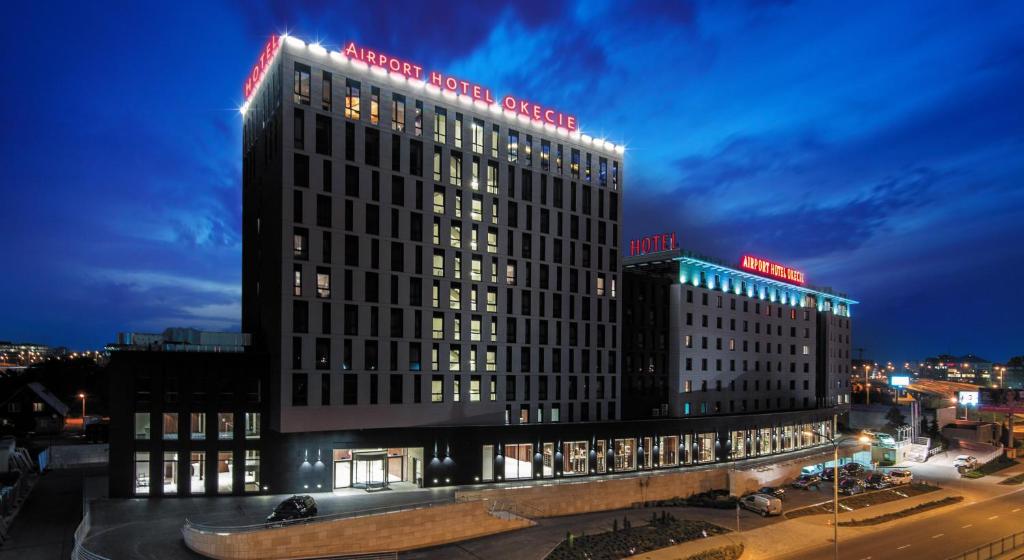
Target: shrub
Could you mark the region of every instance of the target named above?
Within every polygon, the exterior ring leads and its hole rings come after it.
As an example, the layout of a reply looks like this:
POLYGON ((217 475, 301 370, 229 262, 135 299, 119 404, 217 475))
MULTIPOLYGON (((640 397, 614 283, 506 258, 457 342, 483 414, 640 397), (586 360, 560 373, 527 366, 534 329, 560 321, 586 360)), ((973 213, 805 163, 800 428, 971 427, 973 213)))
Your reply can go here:
POLYGON ((741 544, 732 544, 721 547, 706 550, 694 555, 689 556, 686 560, 735 560, 741 557, 745 547, 741 544))

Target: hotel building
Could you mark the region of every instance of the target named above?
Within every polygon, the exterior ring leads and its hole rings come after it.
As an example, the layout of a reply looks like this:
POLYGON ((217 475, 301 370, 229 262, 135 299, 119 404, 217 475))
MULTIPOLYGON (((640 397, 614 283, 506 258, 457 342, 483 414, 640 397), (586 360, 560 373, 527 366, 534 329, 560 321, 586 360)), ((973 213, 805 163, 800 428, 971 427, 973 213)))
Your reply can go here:
MULTIPOLYGON (((781 295, 781 284, 762 275, 747 282, 759 292, 743 295, 719 290, 721 272, 703 267, 693 283, 688 262, 628 261, 633 288, 623 278, 620 224, 624 187, 623 147, 580 133, 575 116, 351 44, 333 52, 293 37, 271 37, 246 81, 243 114, 243 331, 251 336, 254 375, 267 376, 257 394, 222 395, 230 411, 198 398, 207 414, 240 426, 257 417, 259 438, 233 437, 235 448, 220 450, 210 434, 197 449, 243 464, 256 452, 259 467, 236 475, 221 466, 204 472, 220 481, 202 487, 218 493, 305 492, 400 483, 426 486, 569 477, 683 467, 786 452, 823 442, 805 430, 830 433, 847 389, 829 386, 829 363, 848 364, 848 299, 806 299, 824 293, 790 285, 787 293, 802 298, 785 308, 800 311, 798 333, 776 332, 790 315, 754 319, 781 295), (741 303, 733 315, 775 330, 736 333, 736 340, 801 348, 783 367, 763 365, 733 387, 724 370, 700 369, 679 377, 675 366, 700 357, 675 346, 686 327, 681 305, 691 288, 697 300, 722 294, 741 303), (698 398, 692 388, 720 380, 724 391, 698 398), (675 273, 646 274, 635 271, 675 266, 675 273)), ((164 472, 162 438, 150 430, 165 412, 190 415, 189 405, 135 407, 129 400, 114 419, 136 427, 112 434, 112 473, 128 473, 127 459, 147 452, 135 479, 111 474, 111 495, 162 495, 158 484, 141 491, 139 472, 153 478, 164 472)), ((766 361, 767 348, 744 349, 746 360, 766 361)), ((189 488, 180 459, 175 488, 189 488)), ((714 345, 699 356, 717 360, 714 345)), ((122 393, 137 393, 129 381, 122 393)))

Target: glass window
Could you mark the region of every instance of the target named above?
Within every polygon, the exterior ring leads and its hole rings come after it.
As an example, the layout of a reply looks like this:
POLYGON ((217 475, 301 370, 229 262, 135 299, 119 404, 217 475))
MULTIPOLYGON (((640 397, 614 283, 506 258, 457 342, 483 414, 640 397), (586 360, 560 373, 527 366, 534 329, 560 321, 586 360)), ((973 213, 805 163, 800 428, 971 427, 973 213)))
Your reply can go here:
POLYGON ((234 414, 229 412, 227 413, 218 413, 218 438, 222 440, 233 439, 234 423, 234 414))
POLYGON ((417 100, 415 103, 414 126, 414 132, 415 136, 422 136, 423 130, 423 102, 417 100))
POLYGON ((296 62, 294 67, 293 88, 293 97, 294 103, 308 105, 310 104, 310 67, 296 62))
POLYGON ((507 158, 509 163, 515 163, 518 161, 519 145, 519 135, 518 131, 512 130, 510 128, 509 132, 507 150, 507 158))
POLYGON ((509 480, 520 479, 527 479, 533 477, 533 444, 508 444, 504 446, 505 453, 504 458, 504 466, 503 470, 505 479, 509 480))
POLYGON ((218 451, 217 474, 218 479, 217 482, 218 493, 224 494, 233 492, 233 453, 230 451, 218 451))
POLYGON ((178 413, 170 412, 165 412, 163 415, 163 423, 162 421, 163 433, 162 438, 165 440, 178 440, 178 413))
POLYGON ((150 492, 150 452, 135 452, 135 478, 134 493, 137 495, 148 495, 150 492))
POLYGON ((162 467, 163 477, 163 493, 166 495, 175 495, 178 491, 178 453, 175 451, 163 452, 163 463, 162 467))
POLYGON ((763 428, 760 430, 759 447, 761 456, 771 454, 772 450, 772 428, 763 428))
POLYGON ((678 455, 679 443, 677 436, 668 436, 659 438, 659 465, 663 467, 677 466, 679 461, 678 455))
POLYGON ((715 446, 716 434, 713 432, 697 434, 698 455, 697 462, 702 463, 709 463, 715 461, 715 446))
POLYGON ((596 469, 597 473, 605 473, 607 470, 607 445, 605 440, 597 440, 595 445, 596 463, 596 469))
POLYGON ((205 486, 206 472, 206 453, 203 451, 192 451, 190 454, 190 493, 193 495, 200 495, 205 494, 206 490, 205 486))
POLYGON ((636 441, 633 437, 627 439, 618 439, 614 440, 614 470, 621 471, 636 470, 636 441))
POLYGON ((330 298, 331 282, 330 269, 322 267, 317 267, 316 277, 317 281, 317 298, 330 298))
POLYGON ((474 153, 481 154, 483 153, 484 132, 484 123, 482 120, 474 118, 471 125, 471 134, 472 150, 474 153))
POLYGON ((327 72, 322 72, 322 109, 325 111, 330 112, 332 108, 332 78, 331 74, 327 72))
POLYGON ((360 82, 350 79, 346 79, 345 113, 345 117, 355 120, 360 119, 360 82))
POLYGON ((447 122, 446 109, 439 107, 435 107, 434 126, 434 141, 442 144, 446 142, 446 132, 447 122))
POLYGON ((405 128, 405 99, 404 95, 395 93, 393 95, 391 108, 392 114, 392 131, 404 132, 405 128))
POLYGON ((245 435, 246 439, 259 439, 261 431, 260 423, 261 419, 261 413, 257 412, 247 412, 245 415, 245 435))
POLYGON ((244 492, 258 492, 260 489, 260 450, 245 450, 244 492))
POLYGON ((190 415, 190 438, 193 440, 206 440, 206 417, 205 413, 197 412, 192 412, 190 415))
POLYGON ((462 139, 463 117, 461 113, 456 113, 455 121, 453 125, 454 129, 453 131, 454 137, 454 146, 457 148, 462 148, 462 139))
POLYGON ((481 380, 480 376, 471 376, 470 383, 470 402, 480 402, 481 380))
POLYGON ((738 431, 731 431, 730 434, 731 447, 730 452, 730 459, 741 459, 746 457, 746 431, 740 430, 738 431))
POLYGON ((371 87, 370 108, 370 123, 375 125, 380 123, 379 122, 380 90, 376 87, 371 87))
POLYGON ((564 442, 563 447, 563 473, 568 476, 588 474, 589 470, 589 443, 585 441, 576 441, 574 442, 564 442))
POLYGON ((460 152, 452 151, 450 157, 450 169, 449 182, 455 186, 462 186, 462 157, 460 152))
POLYGON ((151 425, 150 414, 145 412, 135 412, 135 440, 146 440, 150 439, 151 425))
POLYGON ((433 376, 431 382, 431 402, 443 402, 443 378, 440 376, 433 376))

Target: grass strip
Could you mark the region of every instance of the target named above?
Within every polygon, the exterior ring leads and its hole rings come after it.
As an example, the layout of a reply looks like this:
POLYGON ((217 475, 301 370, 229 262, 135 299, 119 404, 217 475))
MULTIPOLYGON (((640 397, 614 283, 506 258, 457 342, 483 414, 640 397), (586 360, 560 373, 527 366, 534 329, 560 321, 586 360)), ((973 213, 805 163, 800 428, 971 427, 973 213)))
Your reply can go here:
POLYGON ((1007 485, 1018 485, 1024 483, 1024 473, 1023 473, 1007 478, 1000 482, 1000 484, 1007 485))
POLYGON ((1016 460, 1008 458, 1003 454, 975 469, 968 471, 962 475, 964 478, 977 479, 1000 471, 1018 464, 1016 460))
POLYGON ((942 499, 923 503, 906 509, 866 519, 845 521, 839 523, 839 526, 846 527, 859 527, 875 525, 921 513, 934 509, 961 502, 964 498, 961 496, 951 496, 942 499))

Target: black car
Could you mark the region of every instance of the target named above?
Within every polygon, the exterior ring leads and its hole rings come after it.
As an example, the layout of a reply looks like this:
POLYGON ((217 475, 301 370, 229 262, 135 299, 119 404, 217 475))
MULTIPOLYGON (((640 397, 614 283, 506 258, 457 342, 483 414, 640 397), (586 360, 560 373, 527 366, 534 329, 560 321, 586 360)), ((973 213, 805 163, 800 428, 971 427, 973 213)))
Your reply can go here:
POLYGON ((892 485, 892 480, 888 475, 879 472, 875 472, 866 476, 864 482, 866 488, 875 489, 881 489, 886 488, 892 485))
POLYGON ((317 515, 317 506, 315 501, 310 495, 293 495, 277 505, 274 510, 266 519, 267 523, 274 523, 314 517, 317 515))
POLYGON ((863 465, 853 462, 854 463, 849 463, 841 467, 841 471, 847 476, 859 476, 865 473, 866 470, 863 465))
POLYGON ((764 494, 783 499, 785 498, 785 489, 781 487, 775 487, 767 486, 759 489, 756 493, 764 494))
POLYGON ((790 484, 794 488, 808 490, 812 488, 816 489, 820 486, 821 478, 816 475, 803 474, 790 484))
POLYGON ((861 480, 854 478, 843 478, 838 485, 838 493, 846 495, 853 495, 861 493, 865 490, 864 484, 861 480))
POLYGON ((824 469, 821 474, 821 479, 823 480, 830 481, 834 480, 835 472, 833 467, 829 467, 824 469))

